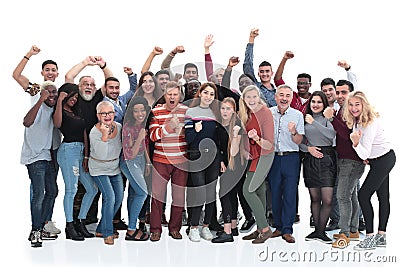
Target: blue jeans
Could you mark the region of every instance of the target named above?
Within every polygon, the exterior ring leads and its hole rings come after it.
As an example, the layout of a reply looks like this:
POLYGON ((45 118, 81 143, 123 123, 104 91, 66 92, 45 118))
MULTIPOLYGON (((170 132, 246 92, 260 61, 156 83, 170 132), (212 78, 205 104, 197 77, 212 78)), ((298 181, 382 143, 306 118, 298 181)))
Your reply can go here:
POLYGON ((338 162, 337 196, 337 199, 339 207, 340 217, 339 221, 340 233, 344 233, 348 235, 350 231, 354 233, 354 232, 358 231, 359 223, 359 205, 358 200, 357 185, 364 172, 365 166, 363 162, 347 159, 339 159, 338 162))
POLYGON ((143 154, 138 154, 134 159, 125 161, 121 159, 120 164, 121 170, 129 182, 127 204, 129 221, 128 226, 128 230, 135 230, 139 213, 147 196, 147 187, 144 176, 145 159, 143 154))
POLYGON ((102 208, 101 212, 102 216, 100 221, 95 232, 102 233, 104 238, 109 236, 113 236, 113 218, 118 209, 122 202, 123 198, 123 183, 121 173, 113 176, 102 175, 98 176, 93 176, 94 181, 98 187, 101 192, 102 196, 102 208))
POLYGON ((41 229, 44 225, 45 221, 51 219, 51 216, 56 198, 58 193, 58 190, 56 182, 56 178, 57 174, 55 170, 54 163, 50 161, 40 160, 27 165, 26 165, 28 172, 29 177, 31 181, 31 199, 30 204, 31 210, 32 230, 36 231, 41 229))
POLYGON ((300 159, 298 153, 291 153, 291 154, 284 156, 275 155, 272 166, 268 175, 271 188, 272 198, 272 210, 274 221, 276 228, 284 234, 293 234, 293 225, 296 213, 296 197, 298 185, 298 180, 300 168, 299 169, 300 159))
POLYGON ((60 166, 65 186, 65 193, 63 202, 66 222, 73 222, 73 210, 74 198, 77 191, 78 183, 78 179, 84 185, 86 192, 82 201, 79 214, 78 219, 86 219, 86 216, 92 202, 98 190, 90 174, 82 168, 84 144, 81 142, 73 142, 69 143, 62 143, 57 154, 57 161, 60 166))

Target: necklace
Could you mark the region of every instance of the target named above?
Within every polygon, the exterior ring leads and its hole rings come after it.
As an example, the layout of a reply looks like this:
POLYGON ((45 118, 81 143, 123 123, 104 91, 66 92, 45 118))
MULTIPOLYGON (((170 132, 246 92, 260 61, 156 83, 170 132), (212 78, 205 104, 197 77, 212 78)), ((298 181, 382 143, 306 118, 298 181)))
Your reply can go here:
POLYGON ((110 135, 114 132, 115 128, 115 125, 113 124, 111 124, 111 126, 108 132, 108 135, 110 135))

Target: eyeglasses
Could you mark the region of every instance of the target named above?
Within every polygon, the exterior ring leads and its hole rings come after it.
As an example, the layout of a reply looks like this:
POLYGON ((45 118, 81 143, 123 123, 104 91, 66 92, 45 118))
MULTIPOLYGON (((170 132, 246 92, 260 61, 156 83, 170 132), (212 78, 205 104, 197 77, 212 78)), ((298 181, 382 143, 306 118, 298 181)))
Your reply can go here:
POLYGON ((307 82, 297 82, 297 85, 308 85, 311 83, 307 82))
POLYGON ((95 87, 97 86, 93 83, 90 83, 84 82, 82 85, 86 87, 95 87))
POLYGON ((103 112, 97 113, 103 117, 106 117, 107 115, 110 116, 114 115, 116 113, 114 111, 111 111, 107 112, 103 112))

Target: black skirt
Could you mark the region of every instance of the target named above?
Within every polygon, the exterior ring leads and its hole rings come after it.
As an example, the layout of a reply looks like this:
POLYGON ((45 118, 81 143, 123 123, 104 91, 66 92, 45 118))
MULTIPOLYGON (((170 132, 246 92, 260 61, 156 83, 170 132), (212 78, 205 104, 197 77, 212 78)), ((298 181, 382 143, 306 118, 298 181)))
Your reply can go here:
POLYGON ((337 156, 335 148, 331 147, 320 147, 322 152, 324 156, 323 158, 317 158, 313 157, 310 153, 306 153, 303 162, 303 174, 305 185, 308 188, 334 187, 337 175, 337 156))

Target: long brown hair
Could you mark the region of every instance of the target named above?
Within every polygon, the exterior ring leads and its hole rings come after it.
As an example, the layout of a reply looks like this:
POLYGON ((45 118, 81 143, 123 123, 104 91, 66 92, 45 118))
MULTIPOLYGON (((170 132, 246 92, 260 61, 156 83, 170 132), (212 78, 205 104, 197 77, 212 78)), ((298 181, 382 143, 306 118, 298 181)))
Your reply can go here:
POLYGON ((201 92, 205 90, 207 87, 211 87, 214 91, 214 101, 210 104, 210 108, 213 112, 218 122, 219 120, 220 122, 220 114, 218 96, 218 91, 216 85, 212 82, 206 82, 202 84, 199 89, 196 93, 190 105, 190 107, 200 106, 200 96, 201 92))
MULTIPOLYGON (((228 167, 233 171, 235 167, 235 163, 234 158, 231 154, 231 144, 233 137, 233 129, 236 124, 238 120, 238 117, 236 111, 237 111, 236 102, 232 97, 227 97, 222 100, 221 104, 224 103, 230 104, 233 108, 234 112, 229 122, 229 134, 228 132, 229 137, 227 150, 228 154, 228 167)), ((239 151, 241 160, 241 164, 244 165, 245 159, 243 141, 242 143, 242 139, 239 145, 239 151)), ((243 124, 242 124, 239 119, 240 125, 240 126, 243 130, 243 124)))

